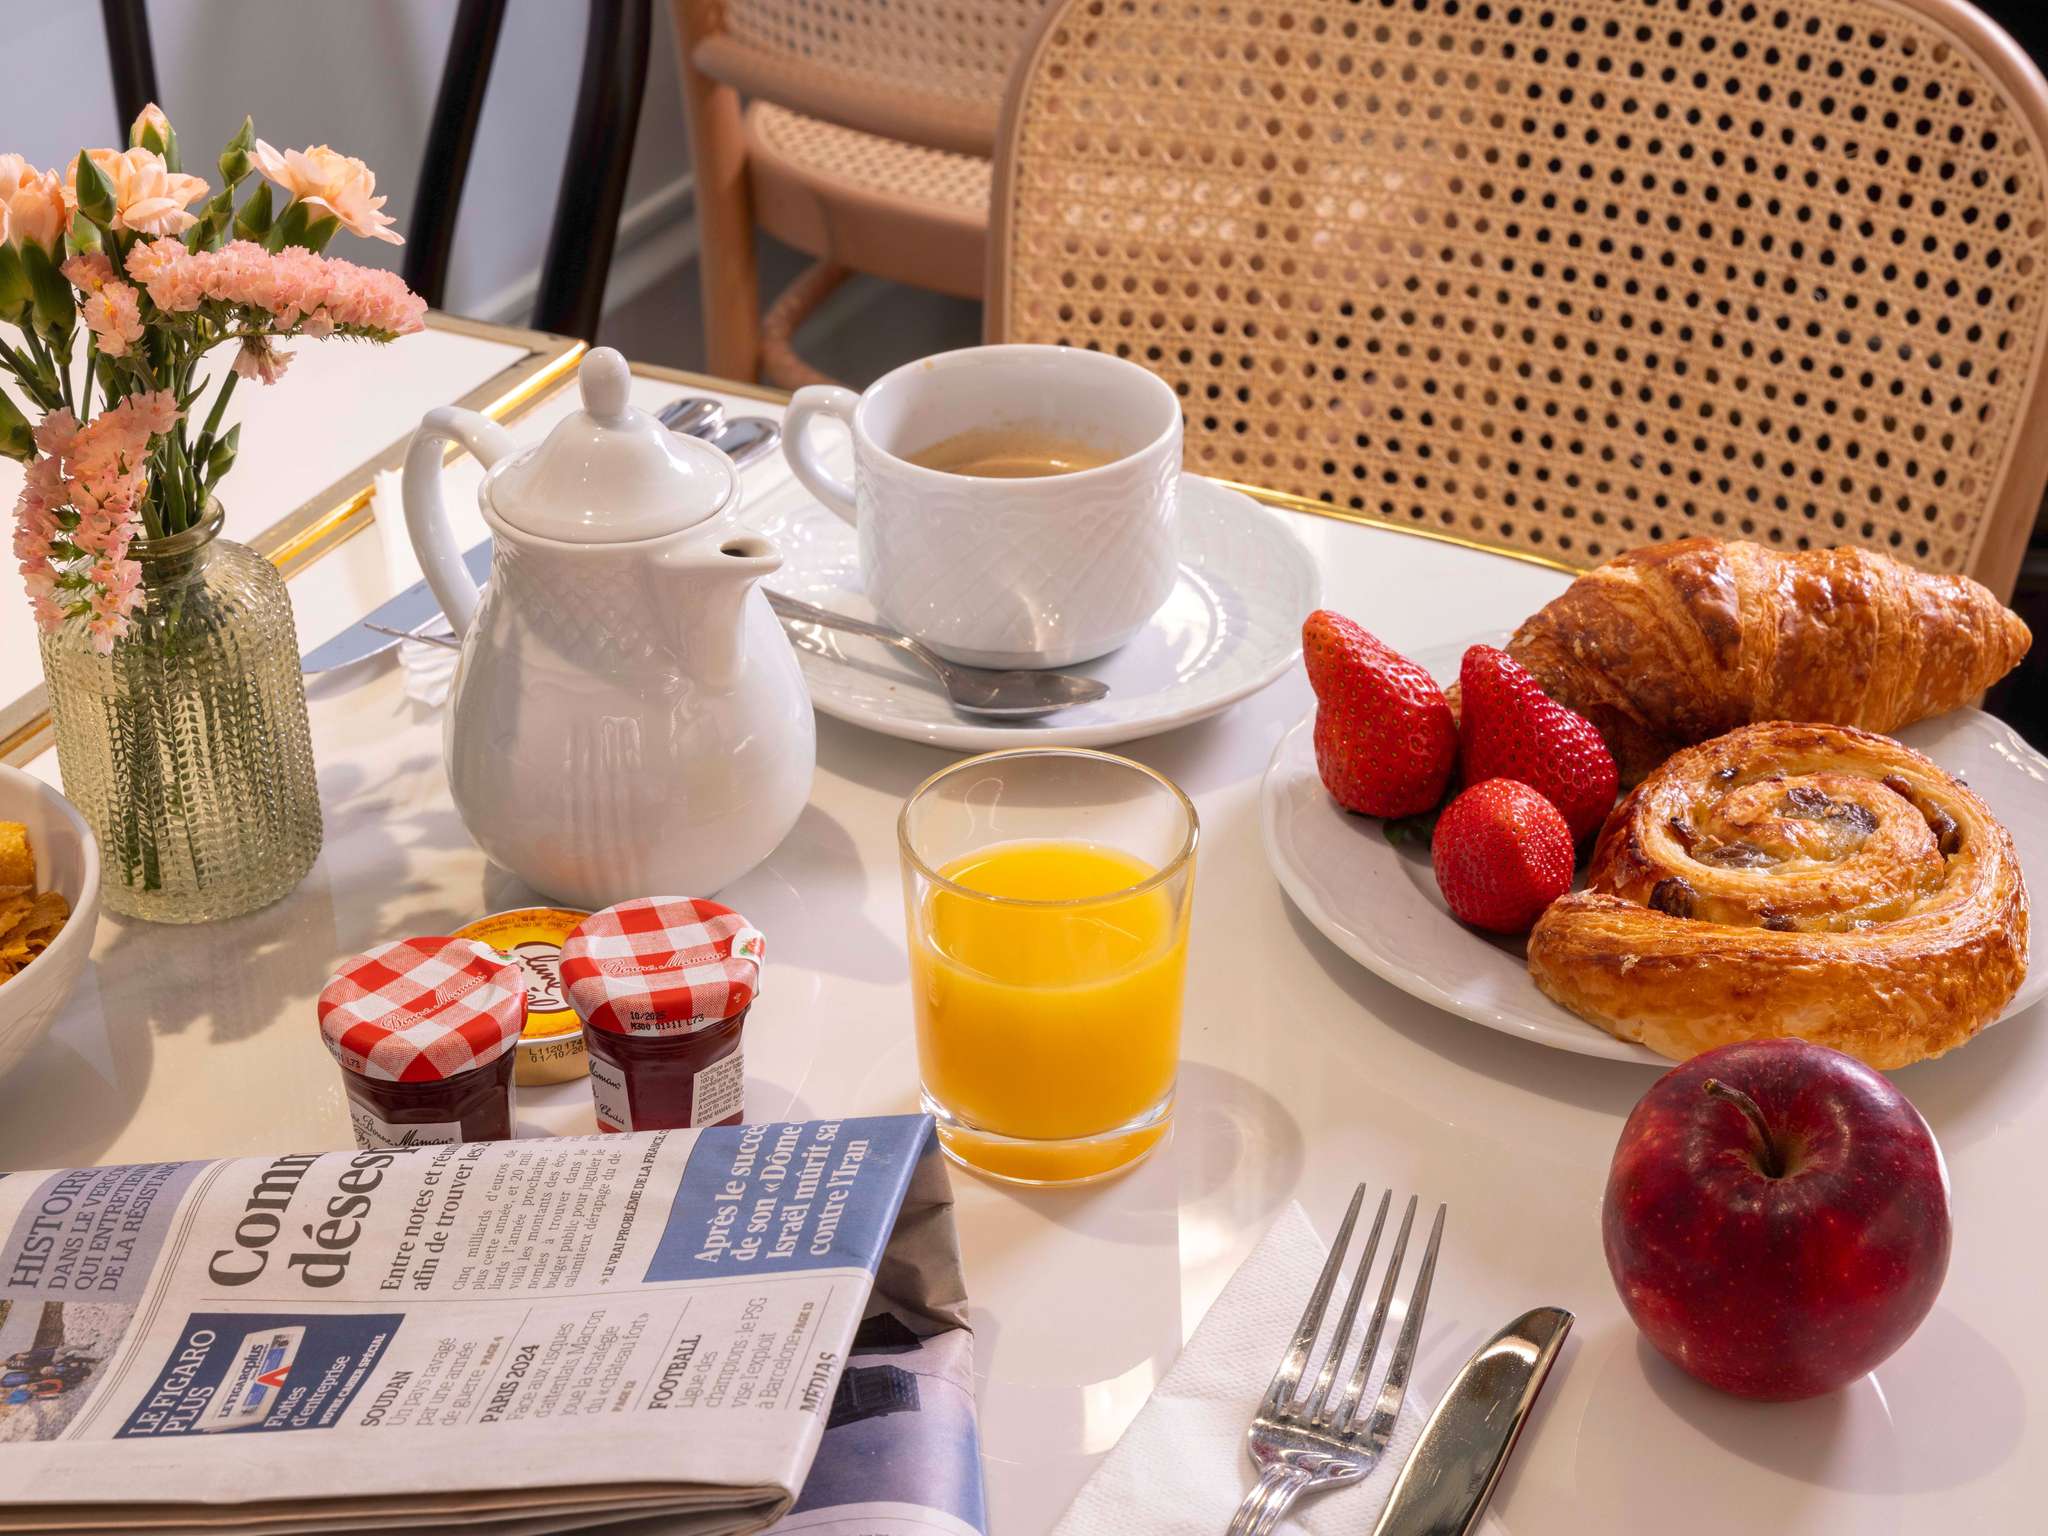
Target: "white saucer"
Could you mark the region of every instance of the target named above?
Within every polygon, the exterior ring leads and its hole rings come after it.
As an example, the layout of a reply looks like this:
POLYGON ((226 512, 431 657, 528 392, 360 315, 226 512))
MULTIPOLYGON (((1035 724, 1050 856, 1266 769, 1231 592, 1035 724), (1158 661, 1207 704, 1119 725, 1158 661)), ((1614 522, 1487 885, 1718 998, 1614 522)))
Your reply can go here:
MULTIPOLYGON (((1261 827, 1268 860, 1293 903, 1323 935, 1353 959, 1403 991, 1462 1018, 1557 1049, 1668 1069, 1673 1063, 1645 1047, 1617 1039, 1546 998, 1528 977, 1523 941, 1485 936, 1453 919, 1436 885, 1426 843, 1392 844, 1381 821, 1342 811, 1322 786, 1314 758, 1311 713, 1281 738, 1261 785, 1261 827)), ((1901 729, 1896 737, 1968 783, 2012 833, 2023 871, 2035 890, 2048 888, 2048 762, 2007 725, 1986 713, 1966 708, 1901 729)), ((2024 1011, 2048 995, 2048 967, 2036 940, 2027 977, 2003 1017, 2024 1011)), ((1416 656, 1440 680, 1455 677, 1464 646, 1416 656)))
MULTIPOLYGON (((887 646, 836 632, 786 626, 818 711, 886 735, 967 752, 1023 745, 1101 746, 1157 734, 1211 716, 1275 680, 1298 658, 1301 621, 1320 604, 1320 575, 1310 554, 1286 524, 1288 516, 1198 476, 1186 475, 1181 490, 1181 573, 1177 587, 1137 637, 1106 657, 1067 670, 1099 678, 1110 686, 1105 699, 1032 722, 976 721, 954 713, 932 676, 887 646)), ((862 591, 854 530, 822 508, 808 502, 757 523, 782 549, 785 563, 768 584, 805 602, 864 619, 876 618, 862 591)))

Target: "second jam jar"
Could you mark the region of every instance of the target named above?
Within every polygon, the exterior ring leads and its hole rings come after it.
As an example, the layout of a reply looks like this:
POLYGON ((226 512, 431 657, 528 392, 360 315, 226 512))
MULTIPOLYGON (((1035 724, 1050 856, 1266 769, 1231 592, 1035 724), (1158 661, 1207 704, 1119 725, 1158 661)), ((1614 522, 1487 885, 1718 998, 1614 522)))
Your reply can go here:
POLYGON ((764 937, 731 908, 707 900, 656 896, 622 903, 587 917, 563 942, 562 981, 584 1026, 597 1124, 605 1132, 687 1128, 741 1123, 744 1091, 743 1025, 759 988, 764 937))

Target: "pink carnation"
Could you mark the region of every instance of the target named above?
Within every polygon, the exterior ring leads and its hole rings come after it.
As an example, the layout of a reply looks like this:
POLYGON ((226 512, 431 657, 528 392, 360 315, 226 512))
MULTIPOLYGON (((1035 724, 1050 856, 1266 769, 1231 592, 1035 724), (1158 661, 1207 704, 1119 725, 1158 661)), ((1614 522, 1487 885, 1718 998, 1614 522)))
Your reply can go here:
POLYGON ((283 376, 292 359, 292 355, 276 347, 268 337, 254 336, 243 339, 233 364, 233 370, 238 376, 259 380, 266 385, 273 384, 283 376))
POLYGON ((138 243, 130 251, 125 264, 127 274, 147 291, 152 303, 160 310, 173 313, 186 313, 197 309, 206 297, 206 266, 200 253, 189 252, 177 239, 162 238, 138 243))
POLYGON ((81 317, 97 338, 100 351, 108 357, 122 357, 144 332, 136 289, 125 282, 109 281, 88 295, 80 309, 81 317))
POLYGON ((33 433, 35 444, 45 454, 60 459, 79 430, 79 425, 71 409, 61 407, 47 414, 33 433))
POLYGON ((61 269, 64 276, 75 286, 87 294, 95 293, 114 277, 110 259, 101 251, 86 251, 75 254, 64 262, 61 269))
MULTIPOLYGON (((80 428, 68 412, 52 412, 36 435, 49 450, 30 463, 17 505, 13 545, 39 626, 52 632, 69 618, 84 619, 93 648, 107 654, 131 626, 132 616, 145 602, 138 565, 127 556, 139 529, 138 507, 144 493, 150 441, 173 427, 180 415, 173 392, 157 391, 127 396, 80 428), (79 561, 67 575, 58 561, 79 561)), ((110 282, 92 297, 119 289, 134 295, 126 283, 110 282)))

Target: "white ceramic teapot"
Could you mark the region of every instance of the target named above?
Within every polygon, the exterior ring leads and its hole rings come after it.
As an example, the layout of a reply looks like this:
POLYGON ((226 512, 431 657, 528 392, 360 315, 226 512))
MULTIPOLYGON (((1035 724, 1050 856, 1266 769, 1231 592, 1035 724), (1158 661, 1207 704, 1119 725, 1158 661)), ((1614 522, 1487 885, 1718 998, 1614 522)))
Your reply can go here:
POLYGON ((627 402, 631 375, 621 354, 601 347, 584 358, 579 377, 583 407, 525 452, 498 426, 472 411, 446 407, 429 411, 408 450, 402 483, 408 529, 429 584, 463 643, 446 716, 444 749, 452 797, 468 830, 487 855, 553 900, 592 910, 643 894, 707 896, 754 868, 782 841, 807 803, 815 759, 815 721, 796 660, 756 583, 781 565, 774 547, 736 521, 740 476, 722 451, 669 430, 627 402), (462 563, 441 502, 444 446, 459 441, 487 468, 478 501, 494 540, 490 582, 480 595, 462 563))

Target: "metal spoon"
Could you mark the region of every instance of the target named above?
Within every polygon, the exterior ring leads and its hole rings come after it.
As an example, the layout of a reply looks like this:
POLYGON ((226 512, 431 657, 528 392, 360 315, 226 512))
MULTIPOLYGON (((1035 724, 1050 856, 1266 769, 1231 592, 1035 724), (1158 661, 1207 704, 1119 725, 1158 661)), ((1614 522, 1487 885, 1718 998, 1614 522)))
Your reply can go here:
POLYGON ((724 410, 721 402, 711 397, 683 396, 661 407, 656 413, 657 420, 670 429, 686 435, 709 437, 719 431, 724 410))
POLYGON ((1038 670, 988 670, 949 662, 918 641, 875 624, 825 610, 770 590, 766 593, 773 610, 786 621, 812 624, 870 638, 904 651, 935 673, 954 708, 962 713, 1014 719, 1034 718, 1105 697, 1109 687, 1096 679, 1061 672, 1038 670))

